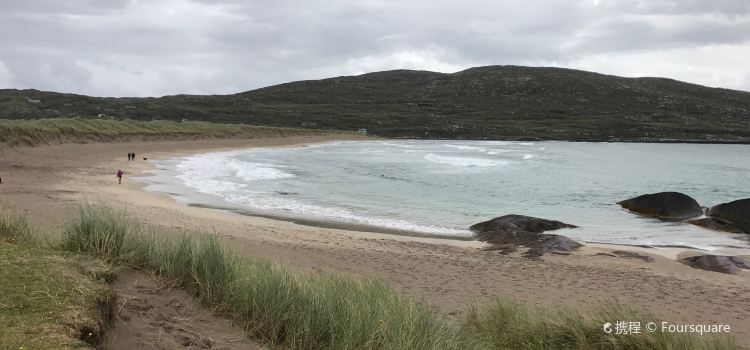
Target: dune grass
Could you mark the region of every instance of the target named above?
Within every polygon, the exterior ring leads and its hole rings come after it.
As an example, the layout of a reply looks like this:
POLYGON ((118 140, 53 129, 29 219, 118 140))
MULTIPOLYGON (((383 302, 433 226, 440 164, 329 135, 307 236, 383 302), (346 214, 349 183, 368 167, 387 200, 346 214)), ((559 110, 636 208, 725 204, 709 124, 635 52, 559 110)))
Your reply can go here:
POLYGON ((462 323, 463 332, 474 336, 491 349, 585 349, 589 350, 622 349, 735 349, 739 348, 732 338, 727 336, 692 336, 676 333, 650 332, 646 329, 648 322, 662 323, 658 317, 620 305, 612 305, 600 307, 591 314, 584 316, 574 310, 561 308, 553 309, 531 308, 507 299, 496 299, 493 303, 481 309, 471 308, 462 323), (637 334, 616 335, 616 325, 617 321, 636 322, 641 326, 637 334), (605 333, 602 326, 606 323, 611 323, 612 333, 605 333))
POLYGON ((296 349, 465 349, 474 347, 471 341, 459 333, 437 314, 420 303, 404 297, 379 280, 369 279, 356 279, 329 274, 312 275, 293 271, 268 262, 240 257, 230 252, 215 236, 204 234, 183 235, 179 237, 153 235, 137 224, 122 211, 100 206, 83 205, 79 208, 78 215, 66 226, 63 247, 79 252, 88 252, 105 260, 153 270, 176 285, 190 291, 204 303, 231 316, 252 338, 268 343, 296 349))
MULTIPOLYGON (((642 332, 637 335, 606 334, 602 330, 602 323, 622 321, 660 322, 659 318, 619 306, 608 306, 584 315, 572 310, 531 308, 507 299, 499 299, 491 305, 471 308, 463 320, 448 321, 424 303, 405 296, 379 279, 358 278, 329 273, 313 274, 295 271, 271 262, 236 255, 214 235, 202 233, 174 235, 156 231, 136 222, 124 211, 99 205, 83 204, 68 220, 59 246, 68 251, 89 254, 114 265, 153 271, 173 285, 186 289, 209 307, 231 318, 252 338, 278 348, 305 349, 733 349, 741 348, 729 337, 716 337, 642 332)), ((16 223, 6 227, 27 227, 16 223)))
POLYGON ((160 120, 146 121, 103 119, 71 118, 55 118, 51 119, 21 120, 0 119, 0 144, 5 144, 11 146, 31 146, 43 144, 104 142, 117 142, 142 139, 153 140, 204 139, 213 138, 246 138, 292 136, 317 135, 334 132, 332 131, 266 127, 243 124, 226 124, 196 121, 177 122, 160 120))
POLYGON ((107 325, 109 312, 114 302, 114 295, 103 279, 107 267, 87 256, 76 256, 38 244, 45 241, 36 237, 37 233, 26 218, 11 210, 0 208, 0 349, 92 349, 102 341, 103 332, 107 325))
POLYGON ((0 208, 0 240, 3 240, 11 242, 19 242, 28 243, 37 240, 38 236, 28 217, 20 214, 11 208, 0 208))

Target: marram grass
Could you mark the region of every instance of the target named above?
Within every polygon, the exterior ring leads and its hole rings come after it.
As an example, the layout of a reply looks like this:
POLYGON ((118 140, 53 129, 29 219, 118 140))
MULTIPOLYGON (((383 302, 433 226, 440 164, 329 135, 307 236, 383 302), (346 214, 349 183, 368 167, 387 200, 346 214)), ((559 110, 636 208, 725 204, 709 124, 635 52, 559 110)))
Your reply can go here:
POLYGON ((72 251, 91 254, 121 266, 151 270, 173 284, 191 292, 207 306, 230 317, 252 338, 278 348, 301 349, 733 349, 741 348, 731 338, 643 332, 637 335, 605 334, 601 325, 606 322, 626 321, 659 322, 655 317, 619 306, 606 307, 585 315, 566 309, 543 309, 531 308, 507 299, 499 299, 489 305, 470 308, 463 320, 449 321, 423 303, 405 296, 380 280, 349 277, 330 273, 314 274, 293 271, 278 264, 236 255, 212 234, 173 235, 159 234, 128 217, 125 211, 99 205, 83 204, 68 221, 61 246, 72 251))

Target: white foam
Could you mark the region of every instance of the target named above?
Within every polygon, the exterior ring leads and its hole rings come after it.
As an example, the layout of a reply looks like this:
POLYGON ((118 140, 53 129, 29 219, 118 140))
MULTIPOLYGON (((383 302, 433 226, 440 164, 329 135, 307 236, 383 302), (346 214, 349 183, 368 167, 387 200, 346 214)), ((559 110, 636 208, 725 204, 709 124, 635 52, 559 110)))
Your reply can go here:
POLYGON ((246 181, 269 180, 288 178, 293 177, 293 174, 285 172, 267 164, 238 161, 232 161, 229 163, 231 168, 236 170, 235 175, 240 178, 246 181))
POLYGON ((390 229, 450 236, 471 236, 471 231, 434 225, 427 225, 410 222, 403 220, 365 216, 356 214, 344 208, 320 206, 302 203, 295 200, 257 193, 251 193, 245 191, 225 193, 225 199, 231 202, 248 206, 256 209, 268 211, 280 211, 303 216, 349 223, 382 227, 390 229))
POLYGON ((526 160, 534 158, 534 155, 530 154, 525 154, 523 157, 524 160, 526 160))
POLYGON ((247 185, 235 182, 232 178, 237 177, 246 181, 271 180, 291 177, 295 175, 278 169, 267 164, 242 161, 233 158, 241 152, 234 151, 232 152, 222 152, 205 154, 188 157, 184 157, 174 168, 181 174, 177 176, 187 186, 195 189, 204 194, 219 194, 229 191, 234 191, 247 185))
POLYGON ((445 147, 454 148, 454 149, 463 150, 470 150, 482 152, 486 152, 487 150, 486 148, 482 147, 471 146, 465 145, 460 145, 446 144, 445 147))
POLYGON ((415 148, 415 146, 401 143, 385 142, 381 142, 382 145, 394 147, 405 148, 415 148))
POLYGON ((437 155, 433 153, 429 153, 424 158, 429 161, 434 163, 443 164, 459 167, 491 167, 509 163, 506 161, 494 159, 478 158, 468 157, 446 156, 437 155))

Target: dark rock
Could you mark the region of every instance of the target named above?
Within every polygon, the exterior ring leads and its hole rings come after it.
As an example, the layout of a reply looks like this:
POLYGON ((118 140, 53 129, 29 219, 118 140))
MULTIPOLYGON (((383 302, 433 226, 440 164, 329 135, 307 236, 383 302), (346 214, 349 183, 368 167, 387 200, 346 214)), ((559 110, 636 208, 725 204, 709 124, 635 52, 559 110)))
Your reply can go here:
POLYGON ((627 251, 621 251, 617 250, 619 251, 614 251, 611 253, 618 257, 630 259, 638 259, 647 262, 653 262, 655 259, 651 256, 644 255, 633 252, 627 251))
POLYGON ((732 233, 740 233, 744 232, 732 225, 732 223, 720 219, 708 217, 710 218, 704 218, 693 220, 687 221, 688 223, 696 225, 702 227, 710 229, 732 233))
POLYGON ((473 225, 469 228, 475 233, 478 240, 490 243, 505 252, 514 251, 513 247, 524 246, 531 248, 523 255, 529 257, 543 256, 546 252, 570 252, 582 247, 580 243, 561 235, 543 234, 544 231, 555 230, 562 228, 575 228, 576 226, 556 221, 518 215, 507 215, 473 225))
POLYGON ((634 212, 663 219, 674 220, 683 220, 703 215, 703 211, 699 204, 691 197, 678 192, 662 192, 658 193, 643 195, 617 203, 623 207, 634 212))
POLYGON ((694 268, 730 274, 738 274, 743 269, 750 269, 750 263, 745 259, 741 257, 731 256, 702 255, 680 259, 678 260, 680 262, 694 268))
POLYGON ((735 227, 741 231, 746 233, 750 233, 750 199, 742 199, 731 202, 720 204, 709 209, 708 214, 709 216, 729 222, 735 227))
POLYGON ((522 239, 527 238, 534 240, 538 237, 528 234, 533 233, 537 233, 564 228, 576 228, 576 226, 556 221, 520 215, 510 214, 470 226, 470 230, 476 233, 479 240, 491 243, 503 244, 510 238, 522 239))
POLYGON ((596 256, 619 257, 629 259, 638 259, 647 262, 652 262, 655 260, 653 257, 632 252, 628 251, 613 251, 610 253, 598 253, 594 255, 596 256))

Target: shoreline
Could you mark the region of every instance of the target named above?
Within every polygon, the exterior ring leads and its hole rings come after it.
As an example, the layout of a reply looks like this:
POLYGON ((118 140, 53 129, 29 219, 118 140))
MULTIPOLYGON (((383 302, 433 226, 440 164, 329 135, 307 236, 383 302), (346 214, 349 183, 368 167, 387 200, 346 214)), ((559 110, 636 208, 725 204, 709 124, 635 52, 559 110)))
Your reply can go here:
POLYGON ((426 301, 442 314, 459 317, 467 304, 482 305, 496 296, 512 298, 532 306, 559 306, 575 308, 585 312, 595 305, 618 303, 653 312, 672 322, 701 323, 731 323, 733 333, 739 340, 750 341, 750 297, 746 293, 750 280, 750 272, 744 271, 736 276, 694 269, 672 259, 681 253, 676 250, 588 244, 570 256, 547 255, 538 259, 522 258, 518 252, 508 255, 482 250, 482 242, 418 237, 317 227, 214 209, 187 206, 168 195, 144 191, 143 183, 131 178, 155 165, 151 162, 126 162, 126 153, 132 151, 151 160, 194 154, 255 147, 273 147, 315 142, 342 141, 340 136, 333 136, 251 139, 55 145, 6 150, 0 165, 3 181, 0 187, 0 206, 14 206, 49 228, 60 228, 59 218, 82 200, 99 201, 122 208, 139 221, 175 232, 204 232, 221 236, 234 251, 284 264, 296 269, 313 272, 328 271, 383 279, 408 295, 426 301), (616 250, 634 251, 653 258, 651 262, 602 254, 616 250), (114 174, 118 167, 128 172, 121 186, 117 184, 114 174))
MULTIPOLYGON (((169 155, 149 160, 149 169, 141 169, 136 176, 137 180, 142 184, 139 188, 144 191, 165 196, 177 201, 186 206, 191 207, 217 210, 245 216, 261 218, 317 228, 331 229, 380 235, 386 235, 386 239, 396 236, 403 236, 415 239, 425 239, 429 241, 446 242, 454 241, 475 242, 477 247, 487 248, 491 245, 475 240, 473 233, 469 236, 445 235, 350 222, 340 221, 330 218, 324 218, 306 217, 302 215, 280 213, 271 211, 257 210, 221 200, 213 200, 199 201, 187 199, 189 196, 184 193, 174 193, 156 190, 145 190, 146 186, 154 184, 147 182, 149 178, 166 175, 145 174, 144 172, 153 170, 157 163, 172 159, 179 156, 241 151, 257 148, 290 148, 305 147, 344 141, 351 141, 351 139, 344 139, 309 143, 299 143, 262 147, 238 148, 225 148, 207 151, 203 150, 177 155, 169 155)), ((738 241, 738 246, 722 245, 709 249, 680 245, 661 245, 614 243, 590 240, 575 240, 581 245, 599 248, 656 254, 676 261, 679 257, 704 254, 733 255, 741 255, 750 256, 750 246, 746 247, 739 246, 745 241, 738 241)), ((554 231, 548 231, 549 234, 561 234, 554 231)), ((425 139, 402 139, 419 141, 425 139)), ((373 140, 365 137, 364 141, 373 140)))

